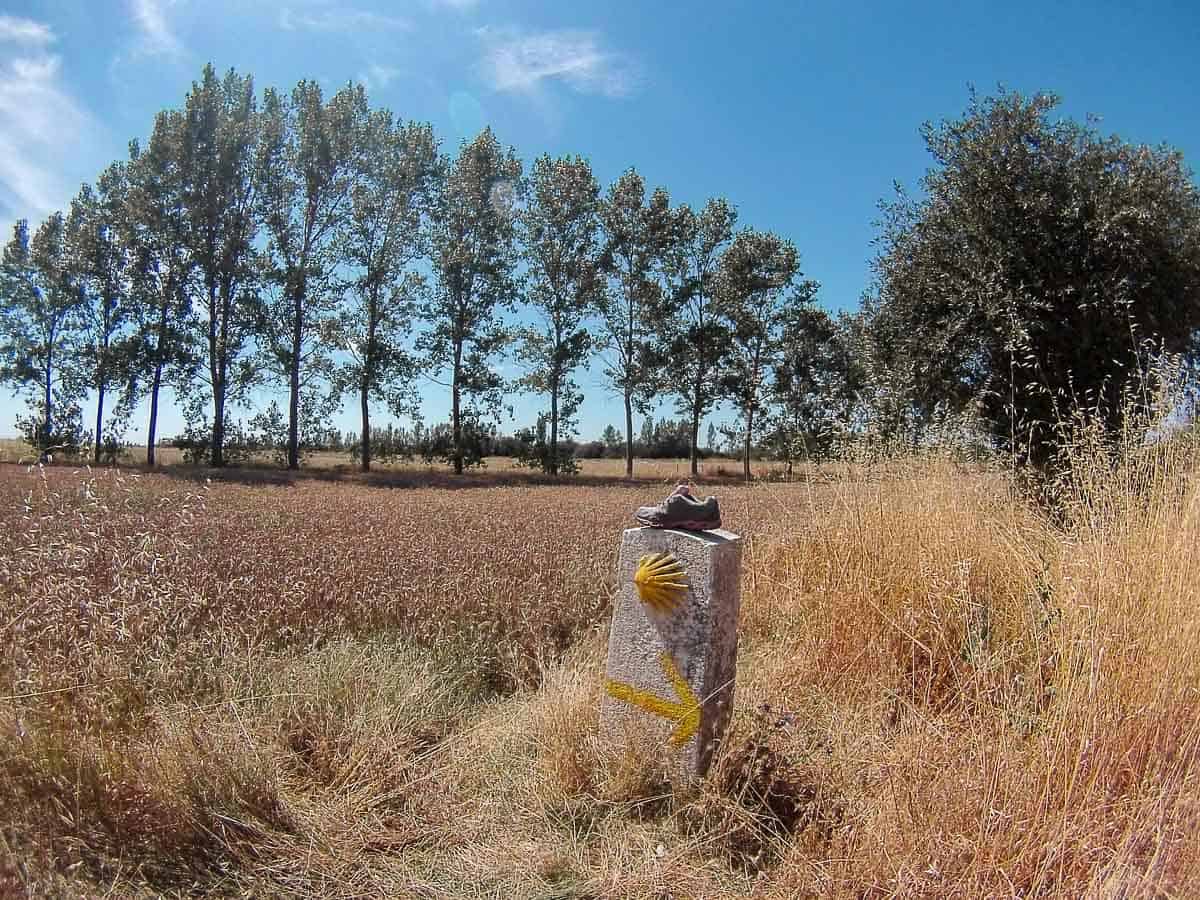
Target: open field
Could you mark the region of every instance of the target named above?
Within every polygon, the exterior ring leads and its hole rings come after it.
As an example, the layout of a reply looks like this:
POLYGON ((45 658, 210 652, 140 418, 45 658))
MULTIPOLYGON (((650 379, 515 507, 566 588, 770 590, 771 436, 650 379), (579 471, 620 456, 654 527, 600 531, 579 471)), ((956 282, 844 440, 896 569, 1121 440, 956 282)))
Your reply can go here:
POLYGON ((461 480, 425 474, 289 478, 254 470, 212 478, 182 468, 147 474, 0 465, 0 628, 9 653, 0 659, 0 896, 589 897, 1194 896, 1200 889, 1200 492, 1184 476, 1196 460, 1169 450, 1115 469, 1090 468, 1053 523, 1024 502, 1005 477, 937 460, 834 469, 800 483, 719 486, 726 526, 747 536, 735 723, 713 771, 697 794, 674 793, 657 778, 654 761, 605 756, 594 741, 617 538, 635 506, 658 498, 662 485, 595 478, 555 484, 496 470, 461 480))
MULTIPOLYGON (((685 459, 639 459, 635 459, 635 478, 664 479, 685 478, 689 473, 689 461, 685 459)), ((301 471, 325 471, 358 472, 358 467, 348 453, 316 452, 305 457, 301 471)), ((700 462, 700 478, 715 480, 736 480, 742 477, 741 459, 714 457, 700 462)), ((371 470, 381 473, 416 473, 433 474, 446 473, 450 468, 442 463, 428 464, 420 460, 374 462, 371 470)), ((580 475, 586 478, 624 478, 624 458, 616 459, 579 459, 580 475)), ((30 464, 36 461, 37 455, 23 440, 0 438, 0 463, 30 464)), ((485 476, 494 473, 533 473, 509 457, 488 457, 482 472, 485 476)), ((173 447, 159 446, 156 450, 158 467, 191 467, 184 460, 181 451, 173 447)), ((146 447, 133 445, 126 448, 121 452, 120 463, 125 468, 144 468, 146 447)), ((756 460, 751 467, 757 477, 782 477, 785 469, 782 463, 756 460)), ((253 461, 253 469, 280 469, 281 465, 266 452, 253 461)))

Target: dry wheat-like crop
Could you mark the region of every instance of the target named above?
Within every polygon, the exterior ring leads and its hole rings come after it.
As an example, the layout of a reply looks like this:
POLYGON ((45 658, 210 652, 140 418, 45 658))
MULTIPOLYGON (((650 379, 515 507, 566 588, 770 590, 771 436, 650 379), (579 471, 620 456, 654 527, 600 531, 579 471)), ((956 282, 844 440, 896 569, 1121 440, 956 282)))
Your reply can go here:
POLYGON ((1189 478, 1195 460, 1164 450, 1078 471, 1052 519, 1027 502, 1008 477, 933 459, 837 469, 839 478, 718 488, 727 527, 746 535, 736 720, 699 791, 683 794, 662 780, 652 760, 606 754, 596 742, 596 712, 618 536, 636 506, 657 499, 663 485, 541 481, 505 473, 455 480, 438 475, 280 477, 234 472, 210 483, 180 470, 154 474, 0 466, 0 714, 0 896, 579 897, 1187 896, 1200 890, 1200 586, 1190 548, 1200 541, 1200 497, 1189 478))

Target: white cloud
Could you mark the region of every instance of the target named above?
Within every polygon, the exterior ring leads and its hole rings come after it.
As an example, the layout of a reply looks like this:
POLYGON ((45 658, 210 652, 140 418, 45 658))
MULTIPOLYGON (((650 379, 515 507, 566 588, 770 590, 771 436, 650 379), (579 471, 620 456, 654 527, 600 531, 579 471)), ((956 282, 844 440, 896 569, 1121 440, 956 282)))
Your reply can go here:
POLYGON ((375 63, 368 66, 366 71, 360 74, 359 81, 369 90, 376 88, 384 88, 402 73, 400 69, 375 63))
POLYGON ((280 10, 279 19, 279 26, 286 30, 308 30, 328 32, 348 32, 378 30, 409 30, 412 26, 409 20, 400 17, 363 10, 340 7, 318 10, 300 11, 285 7, 280 10))
POLYGON ((499 91, 527 92, 535 90, 542 81, 553 79, 561 80, 577 91, 615 97, 629 95, 637 85, 637 71, 630 61, 603 49, 596 34, 586 31, 566 30, 526 33, 513 29, 484 28, 477 32, 487 47, 481 66, 483 74, 492 87, 499 91))
POLYGON ((428 4, 432 7, 437 8, 449 8, 458 11, 465 11, 475 8, 478 4, 480 0, 428 0, 428 4))
POLYGON ((28 19, 4 15, 0 15, 0 41, 36 45, 45 45, 53 42, 57 39, 53 32, 47 25, 28 19))
MULTIPOLYGON (((154 56, 179 56, 183 51, 183 47, 167 19, 167 13, 162 0, 129 0, 130 11, 142 35, 141 51, 154 56)), ((166 1, 172 5, 171 0, 166 1)))
POLYGON ((73 164, 79 152, 88 150, 94 127, 93 120, 62 87, 59 76, 60 59, 57 55, 40 54, 9 59, 0 72, 0 216, 16 218, 27 217, 35 224, 42 217, 66 204, 76 187, 64 173, 78 167, 73 164))

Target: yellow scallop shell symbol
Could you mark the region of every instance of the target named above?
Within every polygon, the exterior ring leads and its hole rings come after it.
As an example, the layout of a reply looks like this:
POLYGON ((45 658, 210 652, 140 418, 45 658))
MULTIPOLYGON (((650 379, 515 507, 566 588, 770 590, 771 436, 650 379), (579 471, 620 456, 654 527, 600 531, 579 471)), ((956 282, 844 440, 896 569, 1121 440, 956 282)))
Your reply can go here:
POLYGON ((686 597, 688 587, 685 574, 677 559, 669 552, 644 555, 639 561, 634 576, 634 582, 641 600, 656 610, 665 613, 673 612, 686 597))

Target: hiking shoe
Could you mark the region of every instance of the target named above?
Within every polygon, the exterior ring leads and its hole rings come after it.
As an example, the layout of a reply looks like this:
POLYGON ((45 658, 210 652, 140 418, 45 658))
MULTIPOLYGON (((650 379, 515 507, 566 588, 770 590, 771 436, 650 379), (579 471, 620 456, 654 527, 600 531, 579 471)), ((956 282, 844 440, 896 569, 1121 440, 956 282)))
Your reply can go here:
POLYGON ((635 514, 636 520, 642 525, 655 528, 666 528, 696 531, 714 530, 721 527, 721 522, 718 501, 712 495, 701 501, 695 498, 686 484, 680 484, 669 497, 657 506, 640 507, 635 514))

